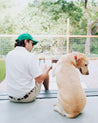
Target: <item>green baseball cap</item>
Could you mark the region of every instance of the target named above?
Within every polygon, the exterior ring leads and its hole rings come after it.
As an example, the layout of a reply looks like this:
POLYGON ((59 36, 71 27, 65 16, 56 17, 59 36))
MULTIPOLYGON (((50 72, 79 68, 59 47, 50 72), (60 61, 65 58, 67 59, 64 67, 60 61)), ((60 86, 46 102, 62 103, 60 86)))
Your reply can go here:
POLYGON ((19 34, 18 39, 19 43, 21 40, 28 40, 29 39, 33 41, 34 42, 33 45, 35 45, 39 42, 35 40, 34 40, 32 36, 31 35, 27 33, 24 33, 20 35, 19 34))

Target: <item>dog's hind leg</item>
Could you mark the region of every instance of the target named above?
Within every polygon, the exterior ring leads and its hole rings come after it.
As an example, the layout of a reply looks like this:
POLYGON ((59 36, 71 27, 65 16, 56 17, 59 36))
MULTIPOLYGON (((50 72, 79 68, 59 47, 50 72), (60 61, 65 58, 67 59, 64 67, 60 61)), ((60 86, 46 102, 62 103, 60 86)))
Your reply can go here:
POLYGON ((62 115, 64 116, 65 115, 60 108, 58 104, 55 104, 54 106, 54 110, 58 112, 62 115))
POLYGON ((70 118, 73 117, 71 115, 65 112, 59 104, 55 104, 54 106, 54 110, 58 112, 62 115, 70 118))

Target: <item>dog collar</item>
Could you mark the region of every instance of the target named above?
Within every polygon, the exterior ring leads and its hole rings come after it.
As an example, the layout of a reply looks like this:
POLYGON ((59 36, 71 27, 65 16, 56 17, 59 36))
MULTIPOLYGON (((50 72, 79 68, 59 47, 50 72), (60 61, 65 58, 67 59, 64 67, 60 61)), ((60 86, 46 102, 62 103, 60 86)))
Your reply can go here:
POLYGON ((74 58, 77 62, 77 56, 74 56, 74 58))

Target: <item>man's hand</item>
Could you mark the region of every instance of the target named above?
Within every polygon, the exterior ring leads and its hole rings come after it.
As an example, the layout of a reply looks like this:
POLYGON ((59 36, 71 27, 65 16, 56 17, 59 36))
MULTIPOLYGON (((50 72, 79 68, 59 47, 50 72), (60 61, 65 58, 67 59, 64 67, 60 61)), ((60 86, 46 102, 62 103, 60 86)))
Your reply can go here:
POLYGON ((42 66, 41 64, 41 69, 43 73, 39 76, 34 79, 39 83, 43 82, 49 75, 49 73, 48 75, 49 71, 53 68, 52 67, 51 65, 48 69, 47 66, 48 65, 43 64, 42 66))

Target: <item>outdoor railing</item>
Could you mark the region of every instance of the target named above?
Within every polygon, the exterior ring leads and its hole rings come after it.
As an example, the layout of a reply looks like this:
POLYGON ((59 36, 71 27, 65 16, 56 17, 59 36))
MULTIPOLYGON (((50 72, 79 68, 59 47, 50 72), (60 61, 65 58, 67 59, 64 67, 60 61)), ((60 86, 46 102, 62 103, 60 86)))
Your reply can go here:
MULTIPOLYGON (((89 51, 91 51, 89 55, 87 56, 91 58, 96 58, 97 60, 98 56, 98 35, 32 35, 35 39, 39 41, 38 45, 35 46, 33 51, 37 54, 43 54, 47 57, 48 55, 48 58, 55 57, 57 57, 63 54, 66 54, 73 51, 77 51, 85 53, 85 46, 86 38, 91 38, 91 47, 90 45, 91 50, 89 51)), ((14 47, 15 39, 19 36, 17 35, 0 35, 0 58, 5 58, 6 54, 13 49, 14 49, 14 47)), ((38 57, 40 57, 39 55, 38 57)))

